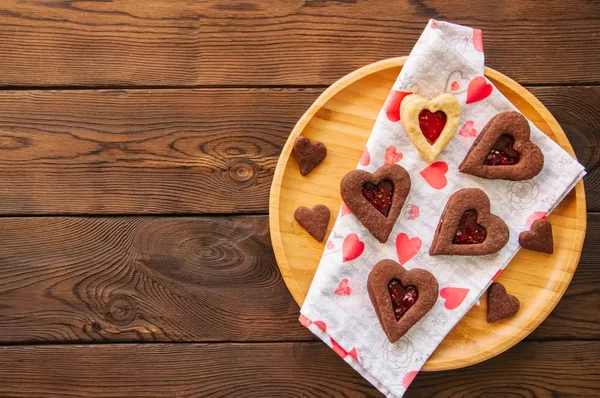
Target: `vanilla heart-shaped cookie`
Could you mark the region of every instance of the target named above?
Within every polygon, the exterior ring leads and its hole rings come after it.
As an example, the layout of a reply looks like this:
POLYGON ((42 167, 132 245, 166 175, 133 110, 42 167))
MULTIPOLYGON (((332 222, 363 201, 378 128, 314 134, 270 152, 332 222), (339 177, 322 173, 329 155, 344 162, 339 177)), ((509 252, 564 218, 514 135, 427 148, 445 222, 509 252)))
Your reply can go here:
POLYGON ((494 116, 486 125, 476 139, 459 167, 458 171, 487 179, 524 180, 532 178, 542 170, 544 163, 544 156, 539 147, 530 141, 530 129, 528 121, 521 113, 513 111, 507 111, 494 116))
POLYGON ((408 271, 398 263, 392 260, 382 260, 376 264, 368 276, 367 287, 368 292, 379 321, 390 342, 394 343, 401 337, 429 311, 437 300, 439 287, 436 278, 429 272, 423 269, 412 269, 408 271))
POLYGON ((520 301, 514 296, 507 293, 505 287, 499 283, 492 283, 488 289, 488 299, 487 318, 487 322, 491 323, 508 318, 516 314, 520 307, 520 301))
POLYGON ((441 216, 430 250, 430 255, 483 255, 495 253, 505 246, 509 238, 509 229, 503 220, 490 212, 490 202, 485 192, 477 188, 464 188, 451 195, 441 216))
POLYGON ((402 102, 400 108, 401 121, 413 144, 426 162, 431 163, 435 160, 440 153, 448 144, 453 137, 457 129, 459 122, 461 109, 459 103, 453 95, 445 93, 429 100, 417 94, 412 94, 405 97, 402 102))
POLYGON ((383 165, 374 174, 363 170, 354 170, 346 174, 342 179, 340 191, 343 201, 358 219, 380 243, 386 242, 400 213, 410 189, 411 183, 409 174, 402 166, 394 164, 383 165))

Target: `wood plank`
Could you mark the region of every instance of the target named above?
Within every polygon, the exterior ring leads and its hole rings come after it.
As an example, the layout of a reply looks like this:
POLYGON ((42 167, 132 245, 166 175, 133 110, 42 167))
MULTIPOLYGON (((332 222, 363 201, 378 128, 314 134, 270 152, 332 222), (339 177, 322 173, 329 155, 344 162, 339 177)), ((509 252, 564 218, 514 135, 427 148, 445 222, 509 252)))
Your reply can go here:
MULTIPOLYGON (((323 89, 196 89, 198 90, 0 91, 0 214, 84 214, 213 213, 266 212, 272 176, 281 149, 295 123, 323 89)), ((531 91, 545 103, 563 126, 581 162, 587 167, 586 190, 589 210, 600 211, 600 113, 587 111, 600 103, 600 87, 531 87, 531 91)))
MULTIPOLYGON (((0 343, 64 342, 219 341, 310 341, 316 338, 297 322, 299 309, 284 285, 274 259, 268 235, 267 216, 238 216, 234 217, 96 217, 90 218, 68 217, 0 218, 0 343)), ((598 311, 600 275, 597 270, 600 246, 596 238, 600 233, 600 213, 589 216, 588 233, 580 265, 566 294, 551 315, 529 338, 536 339, 600 339, 600 317, 598 311)))
POLYGON ((313 339, 312 335, 298 323, 299 309, 289 294, 276 268, 269 238, 267 216, 241 216, 210 218, 161 218, 139 217, 113 218, 0 218, 0 342, 182 341, 277 341, 289 339, 313 339))
POLYGON ((600 7, 598 3, 581 0, 546 2, 542 8, 533 3, 512 1, 495 3, 460 1, 400 1, 391 6, 388 0, 375 0, 367 2, 312 0, 302 1, 250 0, 225 4, 216 0, 186 3, 149 0, 143 3, 123 1, 99 2, 69 2, 4 0, 0 6, 0 71, 0 86, 118 86, 263 85, 329 84, 356 68, 378 60, 408 54, 430 17, 449 20, 483 29, 488 65, 525 83, 600 83, 600 65, 591 54, 600 53, 600 7))
MULTIPOLYGON (((0 346, 0 394, 4 397, 58 396, 132 397, 181 396, 267 396, 346 397, 383 396, 322 342, 305 343, 215 344, 202 345, 196 344, 95 345, 0 346)), ((408 391, 407 397, 431 397, 443 392, 443 396, 503 395, 536 396, 590 396, 599 394, 597 359, 600 354, 600 342, 525 342, 489 361, 460 370, 419 374, 408 391)))
POLYGON ((280 151, 296 121, 321 91, 317 90, 293 90, 210 89, 194 90, 26 91, 0 92, 0 214, 41 214, 88 213, 92 214, 169 213, 210 213, 265 212, 268 207, 268 197, 272 176, 280 151))

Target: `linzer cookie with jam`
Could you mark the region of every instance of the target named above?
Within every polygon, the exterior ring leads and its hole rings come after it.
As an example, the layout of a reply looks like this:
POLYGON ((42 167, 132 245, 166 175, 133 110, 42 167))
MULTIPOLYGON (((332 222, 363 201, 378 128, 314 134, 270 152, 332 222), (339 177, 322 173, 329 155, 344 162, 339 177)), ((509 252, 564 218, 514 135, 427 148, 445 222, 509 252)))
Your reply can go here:
POLYGON ((367 287, 368 293, 380 323, 390 342, 394 343, 400 338, 430 310, 437 300, 439 287, 436 278, 429 272, 423 269, 413 269, 408 271, 398 263, 392 260, 382 260, 376 264, 368 276, 367 287))
POLYGON ((527 119, 520 113, 513 111, 499 113, 490 120, 476 139, 459 167, 458 171, 487 179, 525 180, 535 177, 542 169, 544 165, 544 156, 539 147, 530 141, 530 128, 527 119))
POLYGON ((413 144, 417 149, 424 160, 428 163, 432 163, 453 138, 459 123, 461 110, 458 102, 454 96, 446 93, 429 100, 417 94, 412 94, 405 97, 401 102, 400 109, 401 121, 405 129, 413 144))
POLYGON ((371 233, 381 243, 386 242, 400 213, 411 187, 411 182, 409 174, 402 166, 394 164, 383 165, 374 174, 363 170, 354 170, 346 174, 341 181, 341 197, 348 207, 357 218, 371 233))
POLYGON ((436 230, 430 250, 430 255, 483 255, 495 253, 505 246, 509 238, 509 229, 503 220, 490 212, 490 202, 485 192, 477 188, 464 188, 451 195, 442 214, 436 230))

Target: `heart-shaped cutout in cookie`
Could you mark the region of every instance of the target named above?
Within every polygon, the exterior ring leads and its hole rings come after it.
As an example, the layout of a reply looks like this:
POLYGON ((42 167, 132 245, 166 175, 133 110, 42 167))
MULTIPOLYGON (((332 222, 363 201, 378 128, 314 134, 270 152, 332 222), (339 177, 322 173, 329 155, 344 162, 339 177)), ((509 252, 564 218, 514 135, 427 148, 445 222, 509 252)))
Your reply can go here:
POLYGON ((522 232, 519 236, 519 243, 521 247, 531 250, 551 254, 553 253, 553 244, 552 225, 547 219, 539 219, 534 221, 529 231, 522 232))
POLYGON ((483 255, 495 253, 505 246, 509 238, 509 229, 502 219, 490 213, 490 202, 485 192, 477 188, 464 188, 451 195, 441 216, 433 240, 430 250, 430 255, 483 255))
POLYGON ((505 288, 502 284, 493 282, 488 289, 488 299, 487 318, 487 322, 491 323, 508 318, 516 314, 520 307, 520 301, 514 296, 507 293, 505 288))
POLYGON ((325 205, 319 204, 310 209, 304 206, 301 206, 296 209, 294 216, 299 225, 305 229, 313 238, 320 242, 322 242, 325 236, 330 217, 330 211, 325 205))
POLYGON ((530 128, 527 119, 520 113, 513 111, 507 111, 494 116, 486 125, 476 139, 459 167, 459 171, 487 179, 524 180, 532 178, 542 170, 544 163, 544 156, 539 147, 530 141, 530 128))
POLYGON ((429 311, 437 300, 439 287, 436 278, 429 272, 423 269, 413 269, 408 271, 398 263, 392 260, 382 260, 375 265, 368 277, 367 286, 369 295, 380 323, 390 342, 394 343, 401 337, 429 311))
POLYGON ((363 170, 353 170, 345 175, 341 183, 341 197, 351 211, 358 219, 371 233, 377 240, 383 243, 387 240, 401 211, 411 186, 410 176, 402 166, 394 164, 381 166, 374 174, 363 170))
POLYGON ((429 100, 417 94, 412 94, 405 97, 401 104, 400 108, 401 120, 406 131, 411 140, 423 158, 428 163, 432 163, 447 145, 453 137, 458 127, 460 116, 460 105, 454 96, 446 93, 429 100))

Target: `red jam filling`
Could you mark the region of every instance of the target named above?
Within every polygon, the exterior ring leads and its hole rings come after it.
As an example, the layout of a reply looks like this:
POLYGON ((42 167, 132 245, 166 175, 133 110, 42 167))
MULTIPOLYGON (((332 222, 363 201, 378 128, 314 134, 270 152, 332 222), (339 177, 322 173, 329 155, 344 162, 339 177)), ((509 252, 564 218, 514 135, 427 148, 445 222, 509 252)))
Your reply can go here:
POLYGON ((487 236, 487 232, 485 228, 477 223, 477 210, 468 210, 463 214, 453 240, 453 244, 478 244, 484 242, 487 236))
POLYGON ((514 139, 511 135, 501 135, 495 144, 485 160, 483 164, 492 166, 501 165, 513 165, 518 163, 520 159, 519 153, 513 149, 514 139))
POLYGON ((418 298, 418 290, 413 286, 403 287, 399 279, 394 279, 389 282, 388 289, 392 302, 395 317, 397 321, 414 305, 418 298))
POLYGON ((438 111, 433 113, 426 109, 425 109, 420 112, 419 117, 419 125, 422 133, 429 143, 429 144, 433 145, 440 135, 446 123, 447 118, 446 114, 442 111, 438 111))
POLYGON ((392 204, 393 188, 393 184, 387 180, 383 180, 378 185, 368 182, 363 185, 362 192, 363 196, 382 214, 387 217, 392 204))

